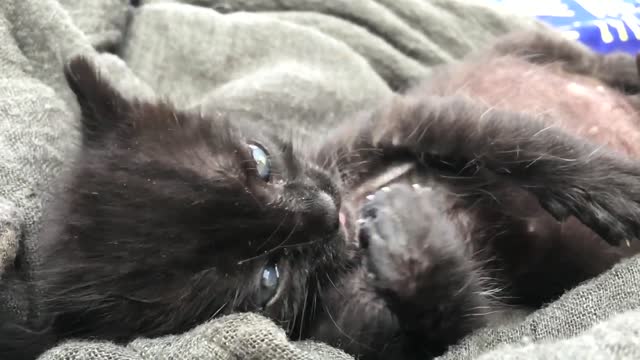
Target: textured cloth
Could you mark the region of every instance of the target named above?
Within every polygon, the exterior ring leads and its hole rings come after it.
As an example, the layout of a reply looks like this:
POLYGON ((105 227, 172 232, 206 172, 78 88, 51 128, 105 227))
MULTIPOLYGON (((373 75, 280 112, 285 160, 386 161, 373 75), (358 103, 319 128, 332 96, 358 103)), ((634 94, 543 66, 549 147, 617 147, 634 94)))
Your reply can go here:
MULTIPOLYGON (((312 0, 142 1, 142 6, 133 10, 125 0, 1 0, 0 5, 0 272, 4 271, 0 285, 11 284, 15 277, 27 277, 37 240, 35 236, 42 208, 55 188, 55 180, 79 149, 77 105, 63 78, 62 67, 76 53, 92 57, 110 82, 128 96, 169 98, 180 107, 225 112, 276 125, 295 124, 300 131, 315 132, 379 101, 428 74, 431 66, 452 61, 508 31, 541 26, 531 21, 519 19, 470 0, 312 0), (17 253, 25 273, 12 270, 17 253)), ((638 307, 638 265, 635 259, 573 291, 549 307, 500 329, 483 329, 445 355, 446 359, 531 357, 548 358, 571 353, 580 358, 619 358, 638 350, 640 316, 607 318, 638 307)), ((139 339, 124 347, 104 342, 69 341, 45 353, 43 359, 301 359, 348 359, 344 353, 317 342, 289 342, 280 327, 256 314, 237 314, 209 321, 183 334, 153 339, 139 339)), ((0 290, 0 311, 10 311, 21 317, 33 317, 30 306, 19 294, 0 290)))
POLYGON ((443 360, 471 359, 594 359, 640 359, 640 310, 640 263, 640 257, 635 257, 616 266, 606 273, 572 290, 550 305, 531 314, 521 322, 517 322, 507 326, 483 329, 466 339, 443 356, 443 360))
POLYGON ((259 315, 246 313, 229 315, 199 326, 184 334, 151 339, 138 339, 125 346, 119 346, 105 342, 72 342, 60 345, 41 356, 40 360, 79 359, 141 359, 156 360, 169 359, 178 360, 201 359, 229 360, 246 359, 265 359, 292 360, 296 359, 323 360, 327 359, 344 360, 352 359, 343 352, 325 345, 309 341, 290 342, 282 329, 276 326, 269 320, 259 315))

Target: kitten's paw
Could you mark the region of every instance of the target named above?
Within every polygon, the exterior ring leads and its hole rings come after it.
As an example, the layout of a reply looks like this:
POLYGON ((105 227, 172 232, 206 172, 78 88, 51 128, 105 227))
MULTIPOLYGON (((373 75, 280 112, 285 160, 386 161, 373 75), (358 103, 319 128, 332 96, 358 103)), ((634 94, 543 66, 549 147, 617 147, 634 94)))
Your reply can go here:
POLYGON ((635 178, 625 179, 625 175, 620 174, 615 181, 609 183, 607 189, 601 189, 586 190, 581 187, 576 187, 560 192, 550 192, 550 189, 538 190, 536 194, 542 207, 559 221, 563 221, 571 214, 610 244, 617 246, 624 242, 628 243, 640 237, 640 202, 634 200, 640 192, 640 186, 635 178))
POLYGON ((444 189, 439 187, 429 188, 406 185, 394 185, 377 191, 363 208, 360 238, 367 253, 365 260, 371 275, 370 284, 385 302, 405 331, 418 341, 414 345, 433 354, 440 354, 471 331, 485 324, 485 315, 477 313, 479 309, 491 309, 491 305, 483 296, 479 275, 461 234, 461 226, 450 217, 452 200, 444 189))
POLYGON ((434 278, 447 277, 446 271, 455 271, 464 256, 464 244, 460 239, 454 226, 447 214, 448 202, 443 193, 415 185, 402 184, 383 188, 372 195, 362 210, 362 225, 360 231, 360 239, 362 246, 368 251, 367 264, 374 284, 382 293, 403 299, 409 299, 422 291, 427 284, 434 285, 438 283, 434 278), (454 264, 447 265, 448 261, 454 264))
POLYGON ((637 241, 640 236, 640 208, 637 203, 633 203, 630 201, 620 201, 617 207, 614 203, 592 203, 587 210, 581 211, 579 210, 574 212, 575 217, 578 219, 611 245, 618 246, 623 243, 629 244, 632 241, 637 241))

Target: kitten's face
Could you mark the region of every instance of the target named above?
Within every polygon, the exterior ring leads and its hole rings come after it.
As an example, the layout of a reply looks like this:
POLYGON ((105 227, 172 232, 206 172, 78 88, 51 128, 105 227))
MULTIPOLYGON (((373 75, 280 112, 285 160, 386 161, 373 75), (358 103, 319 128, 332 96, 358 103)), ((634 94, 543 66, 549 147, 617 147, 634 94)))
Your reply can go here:
POLYGON ((166 105, 130 104, 97 77, 91 66, 85 60, 75 60, 66 74, 83 110, 84 147, 73 173, 60 211, 53 214, 51 226, 43 232, 45 261, 41 272, 43 281, 50 289, 52 309, 77 311, 92 334, 106 333, 118 337, 134 332, 138 335, 153 335, 184 330, 219 313, 260 310, 290 326, 311 296, 308 291, 331 278, 345 261, 345 242, 338 218, 340 197, 337 189, 327 174, 294 155, 289 145, 254 129, 256 125, 228 122, 220 118, 204 118, 181 113, 166 105), (119 318, 119 313, 136 311, 136 318, 119 318))

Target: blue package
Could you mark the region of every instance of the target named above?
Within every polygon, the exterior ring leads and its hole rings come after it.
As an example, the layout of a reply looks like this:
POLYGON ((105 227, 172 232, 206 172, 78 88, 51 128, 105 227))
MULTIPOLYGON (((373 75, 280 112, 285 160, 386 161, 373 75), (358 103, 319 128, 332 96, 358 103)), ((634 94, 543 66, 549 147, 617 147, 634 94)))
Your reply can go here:
POLYGON ((518 14, 535 17, 564 33, 569 38, 580 41, 597 52, 606 53, 621 51, 633 54, 640 52, 640 0, 635 1, 627 0, 487 0, 518 14))

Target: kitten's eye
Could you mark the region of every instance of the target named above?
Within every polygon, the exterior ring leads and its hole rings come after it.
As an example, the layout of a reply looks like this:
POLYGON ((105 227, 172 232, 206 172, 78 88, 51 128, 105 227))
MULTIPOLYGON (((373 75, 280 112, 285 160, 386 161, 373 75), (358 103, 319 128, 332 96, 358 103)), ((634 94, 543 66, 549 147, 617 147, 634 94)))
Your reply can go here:
POLYGON ((268 263, 262 270, 260 282, 259 297, 259 302, 261 306, 265 306, 276 294, 279 286, 280 274, 277 265, 272 263, 268 263))
POLYGON ((256 164, 256 169, 259 177, 265 181, 269 180, 271 173, 271 166, 269 158, 267 153, 262 147, 252 144, 248 144, 251 151, 252 156, 256 164))

